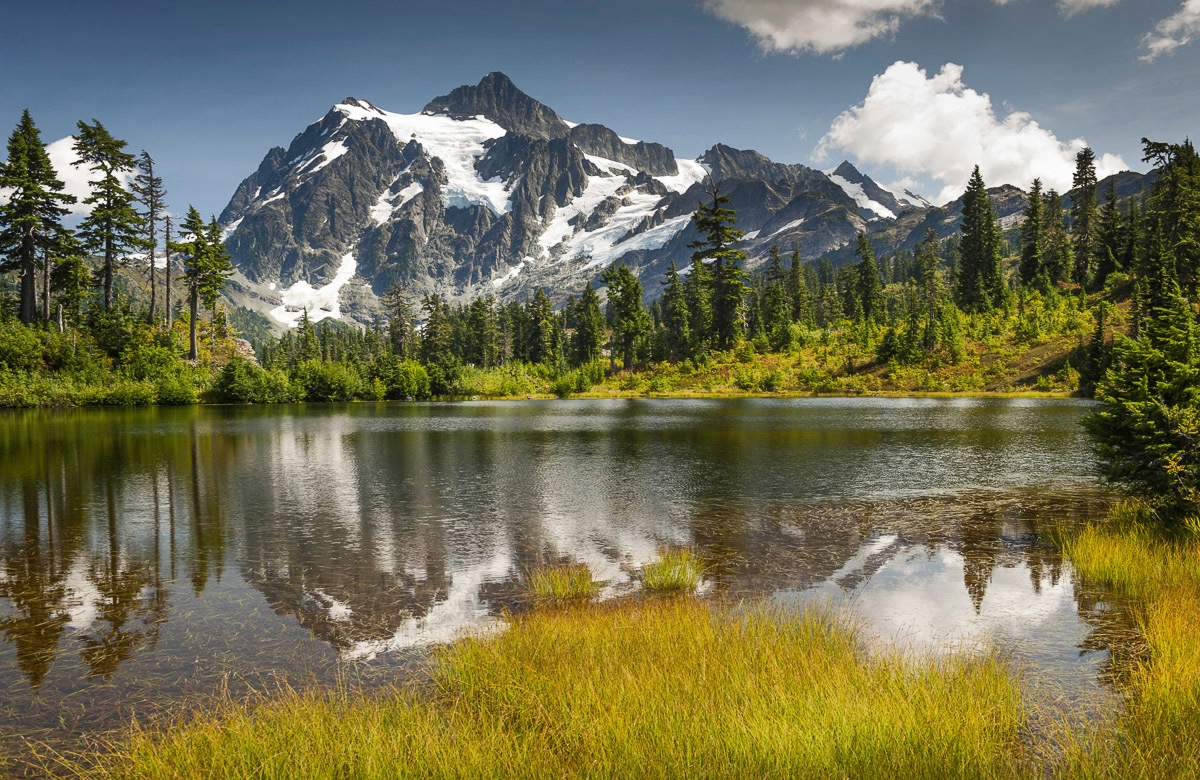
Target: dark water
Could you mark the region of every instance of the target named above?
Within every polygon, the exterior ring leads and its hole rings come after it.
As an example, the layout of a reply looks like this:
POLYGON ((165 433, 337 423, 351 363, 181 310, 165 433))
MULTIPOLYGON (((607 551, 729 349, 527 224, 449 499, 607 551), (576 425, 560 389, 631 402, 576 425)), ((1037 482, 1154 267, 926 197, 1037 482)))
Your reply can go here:
POLYGON ((731 598, 763 596, 782 604, 826 600, 855 608, 867 637, 923 653, 990 642, 1012 649, 1052 698, 1084 703, 1102 695, 1107 651, 1101 637, 1108 608, 1100 595, 1082 593, 1041 531, 1100 514, 1110 497, 1100 489, 1078 419, 1087 406, 1068 400, 801 400, 548 402, 61 411, 0 415, 0 741, 10 756, 22 757, 25 737, 61 745, 228 690, 234 693, 348 677, 367 686, 402 677, 429 644, 499 623, 503 608, 521 608, 521 572, 543 561, 587 562, 610 596, 635 589, 632 572, 668 546, 694 545, 711 569, 708 587, 731 598))

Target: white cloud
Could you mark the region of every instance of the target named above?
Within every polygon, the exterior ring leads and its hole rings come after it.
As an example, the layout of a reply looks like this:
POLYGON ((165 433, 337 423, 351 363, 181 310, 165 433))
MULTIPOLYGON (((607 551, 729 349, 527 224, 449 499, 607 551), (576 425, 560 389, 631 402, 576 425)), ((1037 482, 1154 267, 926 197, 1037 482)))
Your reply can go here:
POLYGON ((1172 53, 1176 49, 1189 43, 1200 33, 1200 0, 1186 0, 1179 11, 1158 23, 1154 29, 1143 37, 1141 44, 1146 53, 1140 59, 1147 62, 1151 62, 1163 55, 1172 53))
MULTIPOLYGON (((84 215, 90 213, 91 207, 83 204, 83 200, 89 196, 91 191, 89 178, 93 175, 89 168, 80 164, 73 148, 74 139, 71 135, 46 145, 47 155, 59 178, 64 184, 64 192, 75 197, 76 202, 66 207, 71 214, 84 215)), ((127 189, 135 177, 131 171, 120 176, 127 189)), ((11 191, 0 190, 0 201, 7 201, 11 191)))
POLYGON ((1068 18, 1077 14, 1096 8, 1107 7, 1115 5, 1121 0, 1059 0, 1058 5, 1061 13, 1068 18))
MULTIPOLYGON (((994 111, 990 96, 966 87, 962 79, 963 67, 949 62, 932 78, 915 63, 899 61, 874 78, 864 101, 840 114, 817 146, 817 159, 826 159, 839 150, 865 163, 891 166, 902 175, 928 176, 944 186, 936 201, 943 204, 961 195, 976 163, 989 186, 1011 184, 1026 188, 1035 177, 1041 177, 1046 188, 1070 189, 1076 153, 1087 145, 1082 138, 1063 143, 1052 132, 1040 126, 1027 112, 1012 112, 1002 119, 994 111)), ((1101 178, 1129 167, 1118 157, 1106 154, 1097 159, 1097 173, 1101 178)))
POLYGON ((820 54, 838 52, 896 32, 902 19, 935 12, 941 4, 940 0, 706 0, 707 8, 721 18, 750 30, 765 51, 793 52, 808 51, 820 54))

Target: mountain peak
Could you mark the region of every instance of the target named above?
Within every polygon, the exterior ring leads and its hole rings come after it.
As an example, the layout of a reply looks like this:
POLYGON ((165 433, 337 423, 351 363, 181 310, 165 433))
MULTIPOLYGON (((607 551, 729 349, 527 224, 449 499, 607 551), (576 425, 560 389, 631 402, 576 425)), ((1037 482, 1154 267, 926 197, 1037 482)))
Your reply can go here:
POLYGON ((507 130, 531 137, 549 139, 568 135, 570 128, 553 110, 520 90, 506 74, 499 72, 488 73, 476 86, 463 85, 453 90, 447 95, 436 98, 425 106, 423 114, 445 114, 454 119, 467 119, 477 116, 484 116, 507 130))
POLYGON ((861 183, 867 178, 856 168, 848 161, 844 160, 833 172, 833 175, 839 176, 853 183, 861 183))

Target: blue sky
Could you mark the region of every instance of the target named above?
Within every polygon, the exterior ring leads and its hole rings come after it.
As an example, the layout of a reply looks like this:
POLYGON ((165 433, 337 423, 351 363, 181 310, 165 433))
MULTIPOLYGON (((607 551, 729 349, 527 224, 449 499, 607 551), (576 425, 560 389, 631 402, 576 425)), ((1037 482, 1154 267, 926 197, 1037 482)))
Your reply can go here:
POLYGON ((908 183, 934 199, 962 188, 965 167, 981 161, 988 184, 1059 178, 1082 137, 1114 167, 1140 168, 1140 137, 1179 141, 1200 126, 1200 0, 609 0, 605 2, 304 2, 209 2, 174 8, 162 3, 112 0, 102 3, 22 4, 8 11, 0 36, 0 128, 15 126, 21 108, 29 107, 47 142, 67 136, 78 119, 98 119, 135 149, 147 149, 157 158, 176 211, 193 202, 206 213, 220 211, 241 179, 255 169, 269 146, 282 145, 345 96, 363 97, 388 110, 414 113, 432 98, 498 69, 569 120, 601 122, 626 135, 666 143, 680 156, 695 157, 716 142, 758 150, 777 160, 831 168, 844 157, 884 183, 908 183))

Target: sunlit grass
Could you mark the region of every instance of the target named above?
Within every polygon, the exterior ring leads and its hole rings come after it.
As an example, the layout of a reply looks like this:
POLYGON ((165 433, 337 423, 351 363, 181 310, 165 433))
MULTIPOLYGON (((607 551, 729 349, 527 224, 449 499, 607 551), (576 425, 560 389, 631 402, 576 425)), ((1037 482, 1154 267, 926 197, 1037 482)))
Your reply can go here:
POLYGON ((596 596, 600 589, 600 583, 595 581, 590 570, 585 564, 576 563, 545 565, 527 570, 525 577, 525 584, 529 593, 539 602, 559 602, 586 601, 596 596))
POLYGON ((1115 509, 1108 523, 1083 530, 1067 539, 1064 549, 1082 580, 1101 585, 1129 598, 1145 648, 1132 663, 1124 714, 1094 734, 1081 736, 1069 752, 1068 774, 1083 777, 1200 777, 1200 537, 1193 528, 1179 532, 1166 532, 1153 522, 1147 510, 1128 503, 1115 509))
POLYGON ((651 592, 683 592, 694 591, 699 587, 703 574, 703 568, 699 558, 689 549, 671 549, 663 551, 658 559, 644 566, 640 573, 639 578, 644 588, 651 592))
POLYGON ((80 772, 93 777, 171 778, 614 777, 1004 777, 1018 774, 1019 734, 1025 714, 1020 693, 1003 659, 989 656, 952 657, 916 666, 896 656, 864 658, 854 629, 827 613, 713 609, 697 599, 668 599, 534 611, 514 618, 510 630, 494 637, 463 640, 438 652, 430 686, 373 697, 349 694, 289 694, 258 707, 228 706, 161 735, 139 730, 103 764, 80 772))

